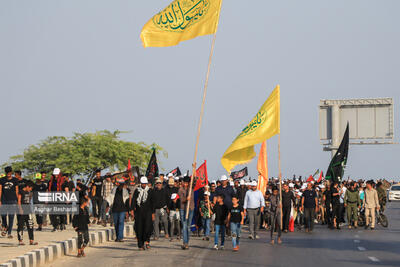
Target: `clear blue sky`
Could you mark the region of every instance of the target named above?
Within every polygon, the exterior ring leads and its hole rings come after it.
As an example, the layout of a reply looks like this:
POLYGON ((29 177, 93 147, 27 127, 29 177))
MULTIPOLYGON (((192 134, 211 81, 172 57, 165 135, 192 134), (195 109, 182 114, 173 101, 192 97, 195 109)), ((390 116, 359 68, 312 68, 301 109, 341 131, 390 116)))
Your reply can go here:
MULTIPOLYGON (((211 40, 211 36, 201 37, 170 48, 143 48, 139 37, 142 26, 156 13, 168 4, 170 0, 139 1, 115 0, 23 1, 5 0, 0 2, 0 92, 2 125, 0 135, 0 162, 4 162, 11 156, 22 152, 24 148, 52 135, 70 135, 74 132, 91 132, 104 129, 133 131, 122 138, 133 141, 157 142, 169 152, 169 159, 160 158, 166 171, 179 165, 183 171, 189 169, 193 158, 195 135, 211 40)), ((391 97, 399 104, 400 64, 400 0, 372 1, 361 0, 307 1, 224 0, 211 73, 199 154, 199 162, 207 158, 210 178, 218 177, 225 172, 220 163, 220 157, 236 136, 258 110, 276 84, 281 84, 281 97, 282 167, 284 176, 308 175, 318 168, 326 170, 331 154, 322 151, 318 131, 318 107, 320 99, 391 97)), ((398 178, 397 167, 400 150, 400 145, 385 146, 351 146, 346 176, 372 178, 398 178)), ((277 176, 277 137, 268 142, 270 176, 277 176)), ((251 177, 256 175, 255 160, 249 165, 251 177)), ((395 135, 399 133, 399 123, 395 120, 395 135)), ((399 116, 395 108, 395 119, 399 116)))

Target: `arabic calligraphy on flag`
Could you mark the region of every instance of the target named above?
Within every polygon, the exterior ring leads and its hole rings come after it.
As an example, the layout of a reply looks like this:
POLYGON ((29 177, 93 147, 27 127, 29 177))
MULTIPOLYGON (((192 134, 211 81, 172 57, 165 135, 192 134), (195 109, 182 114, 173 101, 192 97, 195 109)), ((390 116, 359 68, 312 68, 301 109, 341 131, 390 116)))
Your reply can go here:
POLYGON ((208 184, 208 178, 206 160, 196 171, 196 178, 197 178, 195 186, 193 190, 194 191, 196 191, 208 184))
POLYGON ((214 34, 217 30, 222 0, 174 0, 173 2, 147 22, 144 26, 140 35, 144 47, 163 47, 176 45, 182 41, 189 40, 202 35, 214 34))

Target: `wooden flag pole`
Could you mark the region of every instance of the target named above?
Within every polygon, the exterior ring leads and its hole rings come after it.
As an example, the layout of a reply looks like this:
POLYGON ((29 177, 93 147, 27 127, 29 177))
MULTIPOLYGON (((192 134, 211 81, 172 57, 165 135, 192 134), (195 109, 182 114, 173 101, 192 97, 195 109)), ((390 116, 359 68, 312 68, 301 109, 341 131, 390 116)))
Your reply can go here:
MULTIPOLYGON (((201 127, 204 113, 205 100, 206 100, 208 84, 213 54, 215 45, 216 37, 216 31, 213 36, 213 37, 210 54, 209 57, 207 73, 203 92, 203 96, 200 115, 198 126, 196 141, 195 148, 194 158, 192 166, 193 167, 192 174, 190 182, 188 198, 190 199, 192 194, 193 181, 194 177, 196 174, 196 167, 198 151, 199 140, 201 131, 201 127)), ((186 211, 186 220, 188 219, 189 215, 189 207, 190 201, 188 201, 186 211)))
POLYGON ((278 156, 279 174, 279 183, 280 201, 280 227, 282 231, 283 214, 282 211, 282 178, 281 163, 281 159, 280 142, 280 132, 278 135, 278 156))

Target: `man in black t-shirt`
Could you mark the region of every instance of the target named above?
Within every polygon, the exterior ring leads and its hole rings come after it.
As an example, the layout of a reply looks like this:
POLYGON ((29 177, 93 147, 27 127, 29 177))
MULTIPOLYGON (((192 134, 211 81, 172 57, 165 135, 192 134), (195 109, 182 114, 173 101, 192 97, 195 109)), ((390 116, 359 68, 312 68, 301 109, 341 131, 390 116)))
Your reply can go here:
MULTIPOLYGON (((13 172, 11 167, 6 167, 5 169, 6 177, 0 180, 0 205, 16 205, 18 197, 18 180, 12 176, 13 172)), ((14 213, 11 213, 2 215, 2 231, 1 235, 4 236, 8 233, 8 238, 13 238, 11 234, 14 220, 14 213), (8 218, 8 224, 7 221, 7 216, 8 218)))
POLYGON ((305 221, 306 232, 312 231, 314 227, 314 223, 315 215, 318 211, 319 207, 318 206, 318 199, 317 194, 313 188, 311 183, 307 183, 307 189, 303 192, 302 197, 302 211, 304 211, 304 215, 305 221))
MULTIPOLYGON (((34 184, 33 191, 34 192, 37 194, 36 192, 47 192, 48 186, 48 185, 44 183, 42 179, 43 179, 41 174, 39 172, 35 177, 35 181, 36 183, 34 184)), ((42 231, 44 215, 39 213, 37 213, 36 216, 36 221, 38 225, 37 231, 42 231)), ((35 203, 33 204, 37 204, 39 203, 35 203)))
POLYGON ((323 202, 325 203, 326 215, 325 219, 327 224, 328 224, 328 228, 333 229, 332 222, 332 192, 330 184, 327 184, 326 189, 326 190, 323 194, 323 202))
POLYGON ((102 191, 103 179, 101 176, 101 171, 97 170, 95 175, 96 175, 92 182, 92 190, 91 197, 92 201, 93 215, 94 219, 92 223, 95 224, 97 220, 100 225, 100 212, 102 204, 103 198, 101 194, 102 191))
POLYGON ((28 180, 23 178, 22 177, 22 172, 18 170, 17 169, 14 173, 15 177, 18 181, 18 187, 20 190, 21 192, 22 188, 24 188, 26 183, 27 183, 28 180))

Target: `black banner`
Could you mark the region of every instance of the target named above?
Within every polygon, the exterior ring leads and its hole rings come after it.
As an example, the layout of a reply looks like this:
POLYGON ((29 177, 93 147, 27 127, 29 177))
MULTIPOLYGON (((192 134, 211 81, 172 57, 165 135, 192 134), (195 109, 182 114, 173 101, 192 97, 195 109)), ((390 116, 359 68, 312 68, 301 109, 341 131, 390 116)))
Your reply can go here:
POLYGON ((349 123, 347 123, 347 126, 341 143, 336 153, 332 159, 328 168, 325 178, 326 180, 330 180, 334 182, 341 182, 343 177, 344 172, 344 168, 346 167, 348 155, 349 145, 349 123))
POLYGON ((244 177, 248 176, 248 168, 246 167, 241 170, 235 172, 231 172, 231 178, 234 180, 238 179, 242 179, 244 177))
POLYGON ((155 184, 154 183, 154 179, 159 176, 159 170, 156 156, 156 152, 154 149, 151 157, 148 166, 146 173, 146 177, 148 178, 149 183, 155 184))

